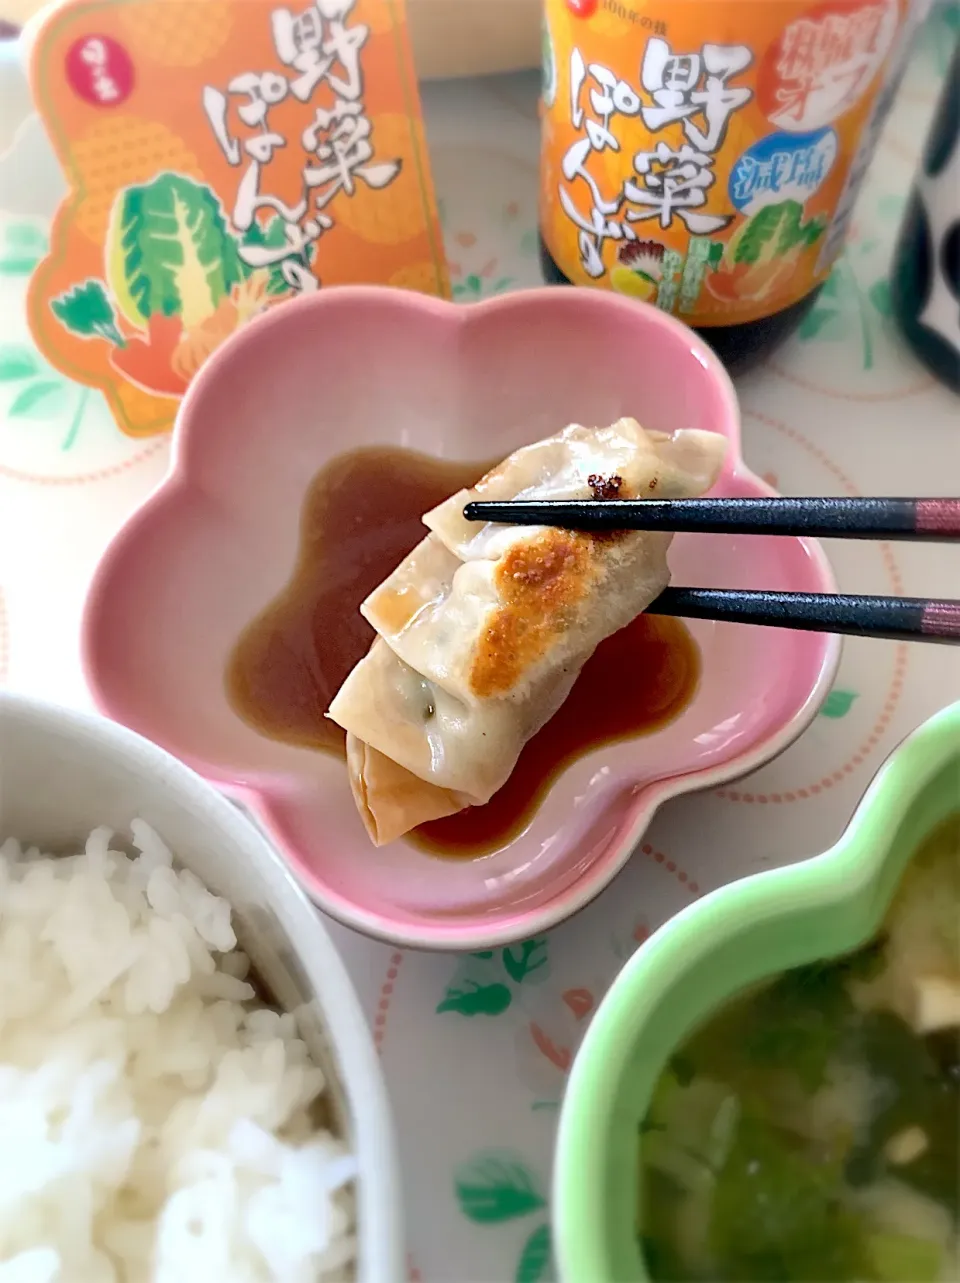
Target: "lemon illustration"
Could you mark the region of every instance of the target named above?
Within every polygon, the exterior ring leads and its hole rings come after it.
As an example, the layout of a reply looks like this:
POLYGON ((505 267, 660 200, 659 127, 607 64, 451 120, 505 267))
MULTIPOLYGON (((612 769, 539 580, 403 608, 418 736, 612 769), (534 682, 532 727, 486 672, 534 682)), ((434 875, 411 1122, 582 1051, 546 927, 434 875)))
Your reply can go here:
POLYGON ((618 292, 630 297, 644 301, 650 301, 655 297, 657 290, 657 284, 645 274, 634 270, 619 263, 611 269, 610 276, 611 286, 618 292))

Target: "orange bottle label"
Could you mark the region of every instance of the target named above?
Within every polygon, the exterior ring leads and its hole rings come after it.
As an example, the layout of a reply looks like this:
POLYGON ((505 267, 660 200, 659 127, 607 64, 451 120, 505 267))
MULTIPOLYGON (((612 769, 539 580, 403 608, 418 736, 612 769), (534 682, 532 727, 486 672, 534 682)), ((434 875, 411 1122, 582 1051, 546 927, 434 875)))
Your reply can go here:
POLYGON ((102 389, 121 430, 135 436, 170 430, 182 394, 206 358, 239 326, 304 291, 347 282, 387 283, 447 296, 449 288, 402 0, 240 0, 71 0, 51 13, 37 37, 31 64, 32 91, 71 189, 53 221, 50 253, 32 279, 28 308, 35 341, 54 366, 81 382, 102 389))
POLYGON ((922 6, 903 0, 545 0, 540 236, 561 273, 575 284, 609 288, 652 303, 698 326, 730 325, 764 318, 799 300, 825 279, 842 247, 853 205, 922 6))

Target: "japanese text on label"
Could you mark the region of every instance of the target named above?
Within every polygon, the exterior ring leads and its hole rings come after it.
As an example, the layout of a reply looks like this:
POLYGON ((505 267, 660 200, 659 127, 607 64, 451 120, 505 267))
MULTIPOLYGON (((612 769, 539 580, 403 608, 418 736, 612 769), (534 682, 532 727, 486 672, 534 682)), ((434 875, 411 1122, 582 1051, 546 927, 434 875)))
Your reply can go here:
POLYGON ((297 291, 317 289, 319 282, 309 268, 309 249, 334 223, 331 205, 337 195, 353 196, 358 182, 382 190, 400 173, 400 160, 374 162, 371 124, 364 112, 361 54, 370 32, 366 24, 347 22, 356 0, 317 0, 297 15, 283 7, 271 12, 272 43, 285 72, 274 70, 244 72, 232 78, 225 88, 204 86, 203 110, 223 154, 231 166, 247 166, 239 181, 231 219, 238 231, 247 232, 254 224, 259 210, 268 208, 283 219, 283 244, 243 244, 239 254, 251 268, 279 266, 289 287, 297 291), (300 200, 289 204, 266 191, 268 167, 276 151, 287 146, 289 140, 270 126, 270 109, 291 97, 314 110, 297 140, 304 154, 300 200), (235 115, 247 136, 238 137, 230 116, 235 115))
POLYGON ((586 64, 580 51, 574 47, 570 59, 570 116, 575 129, 584 135, 569 147, 563 158, 559 198, 562 208, 578 229, 579 256, 585 273, 594 278, 604 275, 603 242, 637 239, 636 225, 655 219, 664 230, 678 219, 693 236, 709 235, 725 228, 733 216, 709 212, 710 193, 716 182, 714 159, 725 138, 731 116, 751 100, 752 90, 734 82, 750 65, 753 57, 747 46, 704 44, 698 53, 675 54, 666 40, 654 36, 647 41, 637 88, 599 63, 586 64), (638 118, 652 135, 670 128, 671 134, 632 156, 632 172, 615 191, 606 195, 592 169, 595 156, 622 151, 615 127, 619 118, 638 118))

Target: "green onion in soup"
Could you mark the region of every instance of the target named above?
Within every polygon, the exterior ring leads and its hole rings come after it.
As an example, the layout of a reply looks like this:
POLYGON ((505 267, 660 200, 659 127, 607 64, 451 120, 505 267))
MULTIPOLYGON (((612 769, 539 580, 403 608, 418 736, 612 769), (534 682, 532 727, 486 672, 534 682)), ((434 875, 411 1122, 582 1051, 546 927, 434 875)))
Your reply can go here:
POLYGON ((692 1280, 714 1283, 828 1283, 833 1280, 868 1283, 960 1283, 960 818, 958 814, 934 833, 912 860, 878 935, 862 949, 838 959, 793 969, 731 1003, 684 1044, 661 1077, 640 1130, 641 1183, 640 1246, 649 1276, 658 1283, 692 1280))

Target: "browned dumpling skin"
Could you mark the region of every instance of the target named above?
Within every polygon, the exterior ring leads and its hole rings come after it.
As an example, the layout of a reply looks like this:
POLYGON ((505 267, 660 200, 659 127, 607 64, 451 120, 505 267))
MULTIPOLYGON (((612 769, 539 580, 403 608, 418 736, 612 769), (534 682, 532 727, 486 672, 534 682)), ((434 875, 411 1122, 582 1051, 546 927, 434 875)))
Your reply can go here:
POLYGON ((430 532, 360 607, 379 637, 342 685, 327 714, 351 736, 349 762, 354 795, 372 839, 380 845, 425 822, 486 801, 508 780, 523 746, 559 709, 595 646, 639 615, 668 583, 669 533, 627 531, 604 534, 467 522, 461 512, 471 499, 586 498, 614 491, 621 497, 681 497, 702 494, 712 486, 722 466, 726 442, 717 434, 685 429, 672 435, 646 432, 634 419, 623 419, 605 428, 575 426, 515 452, 471 489, 459 492, 423 517, 430 532), (392 773, 360 744, 394 763, 403 773, 392 773))

